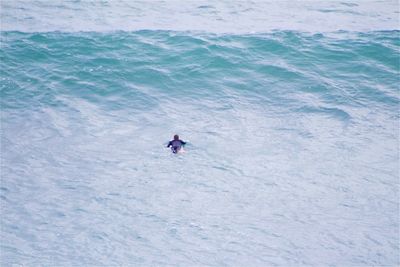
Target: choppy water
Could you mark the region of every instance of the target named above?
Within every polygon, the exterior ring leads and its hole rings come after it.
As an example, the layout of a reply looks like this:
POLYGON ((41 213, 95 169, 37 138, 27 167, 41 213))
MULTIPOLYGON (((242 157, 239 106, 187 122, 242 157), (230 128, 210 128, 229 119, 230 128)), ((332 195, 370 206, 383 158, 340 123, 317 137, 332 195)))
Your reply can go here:
MULTIPOLYGON (((240 32, 222 34, 212 30, 190 31, 158 29, 114 31, 66 31, 57 24, 47 32, 36 15, 30 25, 24 18, 19 21, 9 14, 45 14, 58 7, 39 6, 44 2, 30 2, 31 6, 18 9, 22 2, 3 2, 2 18, 6 22, 1 35, 0 70, 1 110, 1 265, 8 266, 13 264, 33 266, 110 266, 131 265, 154 266, 399 266, 399 30, 304 32, 284 29, 260 33, 240 32), (173 155, 164 146, 176 132, 188 143, 185 154, 173 155)), ((86 9, 89 2, 78 3, 66 2, 59 7, 61 18, 70 12, 65 6, 86 9)), ((356 8, 363 4, 335 2, 338 7, 356 8)), ((97 13, 97 18, 105 25, 115 27, 97 13)), ((218 9, 218 5, 212 5, 199 10, 218 9)), ((304 28, 308 25, 306 20, 299 24, 304 28)), ((111 2, 104 1, 101 11, 111 2)), ((118 2, 118 7, 128 3, 118 2)))

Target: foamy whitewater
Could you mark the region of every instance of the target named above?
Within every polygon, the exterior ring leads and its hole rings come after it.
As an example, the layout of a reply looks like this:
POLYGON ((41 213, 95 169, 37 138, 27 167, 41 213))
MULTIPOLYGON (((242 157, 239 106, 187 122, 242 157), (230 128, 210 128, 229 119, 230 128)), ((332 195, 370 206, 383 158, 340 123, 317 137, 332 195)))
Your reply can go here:
POLYGON ((1 7, 0 89, 1 95, 1 251, 0 266, 399 266, 399 121, 400 97, 399 93, 400 35, 398 1, 289 1, 260 2, 204 1, 141 2, 109 0, 101 1, 20 1, 2 0, 1 7), (185 153, 176 155, 164 146, 177 133, 186 142, 185 153))

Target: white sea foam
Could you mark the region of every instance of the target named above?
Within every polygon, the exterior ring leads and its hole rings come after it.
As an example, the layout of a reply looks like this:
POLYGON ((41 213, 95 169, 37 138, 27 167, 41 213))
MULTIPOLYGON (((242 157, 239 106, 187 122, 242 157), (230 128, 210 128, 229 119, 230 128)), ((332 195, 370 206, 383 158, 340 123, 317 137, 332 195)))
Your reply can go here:
POLYGON ((1 215, 0 266, 359 266, 399 266, 399 40, 398 31, 374 31, 396 29, 397 2, 147 2, 111 1, 1 1, 2 24, 0 57, 1 175, 0 195, 1 215), (188 143, 185 154, 174 155, 164 146, 176 132, 188 143), (331 34, 308 34, 312 31, 336 31, 331 34), (249 32, 281 30, 256 35, 249 32), (213 34, 230 31, 236 34, 213 34))
POLYGON ((1 5, 1 30, 6 31, 38 32, 55 31, 113 31, 120 30, 129 31, 144 30, 202 31, 218 33, 244 33, 265 32, 275 30, 290 30, 308 32, 359 31, 399 30, 399 1, 251 1, 247 2, 243 1, 134 1, 126 0, 92 1, 2 0, 1 5))

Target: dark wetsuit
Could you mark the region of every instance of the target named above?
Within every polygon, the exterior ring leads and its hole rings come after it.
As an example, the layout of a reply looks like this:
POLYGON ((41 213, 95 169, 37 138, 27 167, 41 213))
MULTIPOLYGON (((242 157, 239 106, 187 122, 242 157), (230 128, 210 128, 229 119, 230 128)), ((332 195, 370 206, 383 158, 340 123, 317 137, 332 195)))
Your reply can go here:
POLYGON ((171 147, 172 152, 175 153, 179 152, 179 150, 187 143, 181 140, 173 140, 168 143, 167 147, 171 147))

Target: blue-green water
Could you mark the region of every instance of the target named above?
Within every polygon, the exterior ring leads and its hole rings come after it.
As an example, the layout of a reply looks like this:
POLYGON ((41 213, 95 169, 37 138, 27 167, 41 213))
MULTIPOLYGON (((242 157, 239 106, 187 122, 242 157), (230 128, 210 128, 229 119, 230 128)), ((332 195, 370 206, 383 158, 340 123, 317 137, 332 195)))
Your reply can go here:
POLYGON ((399 264, 399 60, 400 40, 398 30, 368 31, 303 32, 290 30, 277 30, 264 33, 218 33, 211 31, 153 30, 68 32, 62 31, 2 31, 0 57, 1 139, 1 265, 54 266, 327 266, 395 266, 399 264), (174 155, 164 146, 176 132, 188 143, 185 154, 174 155))

